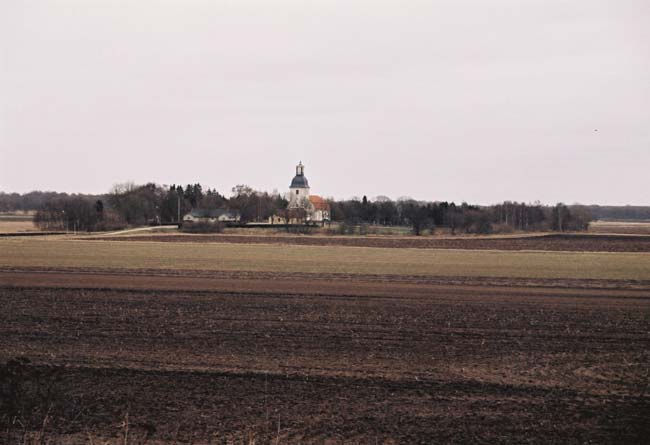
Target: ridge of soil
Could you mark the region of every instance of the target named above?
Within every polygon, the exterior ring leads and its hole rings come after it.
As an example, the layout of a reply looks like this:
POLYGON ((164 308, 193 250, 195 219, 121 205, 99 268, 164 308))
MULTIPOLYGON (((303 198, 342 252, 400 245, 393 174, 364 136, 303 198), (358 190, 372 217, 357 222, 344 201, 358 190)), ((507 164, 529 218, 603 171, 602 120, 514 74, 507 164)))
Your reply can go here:
POLYGON ((261 287, 280 281, 289 283, 284 291, 305 292, 309 289, 316 289, 320 286, 329 289, 338 288, 345 289, 352 283, 366 283, 373 284, 379 289, 392 285, 471 286, 507 288, 511 287, 561 289, 596 289, 608 290, 612 296, 619 291, 650 291, 650 280, 539 278, 451 276, 354 274, 338 273, 280 272, 252 271, 239 270, 235 271, 171 269, 152 269, 77 267, 0 266, 0 286, 9 285, 12 279, 31 286, 52 286, 56 276, 63 277, 68 276, 70 285, 77 287, 90 286, 96 288, 98 283, 107 283, 108 286, 125 285, 138 282, 142 288, 163 289, 166 283, 182 282, 188 290, 201 286, 201 283, 223 283, 229 280, 238 283, 241 287, 244 282, 250 286, 257 281, 261 287), (301 283, 318 283, 308 287, 303 285, 295 286, 301 283), (176 277, 186 281, 174 280, 176 277))

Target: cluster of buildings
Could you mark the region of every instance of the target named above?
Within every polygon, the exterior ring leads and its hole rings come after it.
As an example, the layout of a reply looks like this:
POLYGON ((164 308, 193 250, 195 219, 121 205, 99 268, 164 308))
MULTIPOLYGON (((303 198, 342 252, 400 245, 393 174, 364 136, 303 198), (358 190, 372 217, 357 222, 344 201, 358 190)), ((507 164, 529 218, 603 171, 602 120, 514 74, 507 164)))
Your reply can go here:
MULTIPOLYGON (((323 224, 330 221, 330 205, 325 199, 317 195, 311 195, 309 183, 304 173, 305 166, 300 162, 296 167, 296 173, 292 180, 289 189, 287 210, 271 216, 262 224, 276 225, 299 224, 323 224)), ((240 215, 236 210, 222 209, 194 209, 183 217, 183 223, 240 223, 240 215)))

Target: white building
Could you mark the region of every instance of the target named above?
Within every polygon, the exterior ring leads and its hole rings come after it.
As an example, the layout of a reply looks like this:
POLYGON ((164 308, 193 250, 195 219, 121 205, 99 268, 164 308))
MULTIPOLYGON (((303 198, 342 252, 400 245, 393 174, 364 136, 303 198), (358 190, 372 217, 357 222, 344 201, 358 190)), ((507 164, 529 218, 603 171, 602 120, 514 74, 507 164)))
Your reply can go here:
POLYGON ((290 186, 288 210, 293 213, 304 210, 305 214, 305 218, 307 222, 318 222, 322 223, 330 220, 330 207, 328 201, 317 195, 310 195, 310 188, 309 183, 304 173, 305 166, 300 162, 296 167, 296 174, 292 180, 290 186))
POLYGON ((304 166, 301 161, 296 167, 296 174, 293 179, 290 186, 290 193, 288 209, 307 208, 310 194, 310 189, 308 181, 304 174, 304 166))
POLYGON ((192 209, 190 213, 186 214, 183 218, 183 223, 197 223, 202 222, 206 223, 229 222, 239 222, 240 217, 238 212, 225 209, 192 209))

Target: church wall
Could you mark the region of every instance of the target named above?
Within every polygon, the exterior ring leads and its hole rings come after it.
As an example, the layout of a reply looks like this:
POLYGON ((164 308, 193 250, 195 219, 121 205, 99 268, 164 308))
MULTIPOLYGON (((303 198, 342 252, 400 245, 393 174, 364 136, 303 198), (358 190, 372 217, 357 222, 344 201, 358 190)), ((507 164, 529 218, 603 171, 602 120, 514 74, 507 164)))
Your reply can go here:
POLYGON ((310 188, 292 188, 290 191, 289 209, 290 208, 302 207, 301 206, 303 199, 307 199, 308 200, 310 192, 310 188), (296 195, 296 190, 300 192, 296 195))

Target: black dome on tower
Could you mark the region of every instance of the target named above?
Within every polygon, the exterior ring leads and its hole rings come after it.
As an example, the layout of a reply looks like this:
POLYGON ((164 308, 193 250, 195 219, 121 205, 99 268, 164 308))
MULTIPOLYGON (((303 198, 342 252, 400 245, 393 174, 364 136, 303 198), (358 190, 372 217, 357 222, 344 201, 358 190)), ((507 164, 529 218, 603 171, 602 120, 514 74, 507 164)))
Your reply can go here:
POLYGON ((309 188, 308 180, 304 175, 304 167, 301 162, 300 162, 296 168, 296 174, 293 179, 291 183, 290 188, 309 188))
POLYGON ((308 188, 309 186, 307 178, 303 175, 296 175, 293 179, 291 183, 290 188, 308 188))

